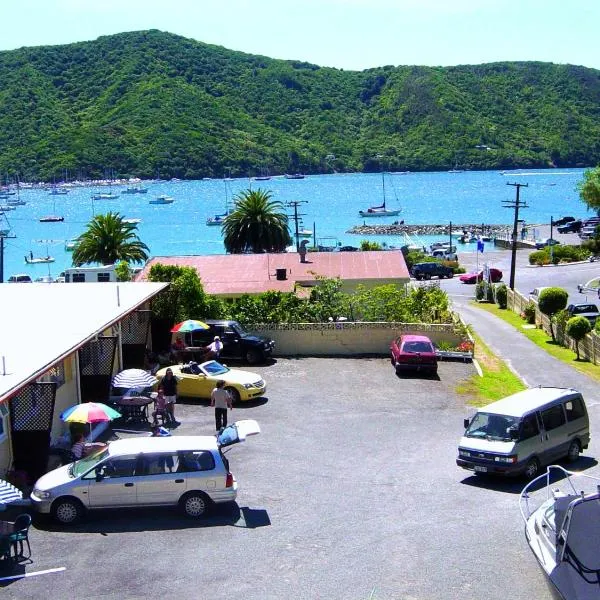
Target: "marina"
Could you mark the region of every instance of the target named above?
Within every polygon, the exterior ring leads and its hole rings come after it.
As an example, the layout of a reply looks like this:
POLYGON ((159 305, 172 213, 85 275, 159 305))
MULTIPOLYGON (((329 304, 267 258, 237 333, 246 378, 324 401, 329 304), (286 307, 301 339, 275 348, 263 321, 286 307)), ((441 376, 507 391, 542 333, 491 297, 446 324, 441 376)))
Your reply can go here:
MULTIPOLYGON (((362 240, 375 241, 388 247, 400 247, 407 233, 428 246, 447 234, 451 222, 454 236, 460 235, 463 229, 480 233, 482 224, 495 234, 512 227, 513 212, 503 207, 503 201, 514 198, 514 188, 506 185, 513 182, 528 183, 521 191, 521 196, 528 206, 519 216, 529 224, 547 223, 564 215, 587 216, 591 214, 580 199, 576 188, 584 169, 559 170, 548 169, 541 171, 466 171, 462 173, 385 173, 386 193, 390 207, 396 204, 395 198, 401 199, 402 215, 367 220, 360 217, 357 211, 382 203, 382 173, 363 173, 308 175, 299 180, 276 177, 260 182, 247 178, 237 178, 227 181, 227 197, 232 198, 247 190, 261 189, 271 192, 273 200, 284 204, 303 199, 301 230, 315 234, 318 239, 333 237, 340 246, 359 246, 362 240)), ((148 189, 147 194, 120 194, 133 183, 112 181, 111 187, 117 198, 105 204, 92 201, 89 196, 103 186, 98 182, 86 186, 71 184, 69 195, 52 197, 42 186, 20 186, 20 197, 27 205, 13 206, 5 213, 2 227, 17 237, 5 240, 5 274, 18 273, 23 269, 23 255, 30 251, 32 240, 51 237, 61 242, 50 249, 56 263, 27 266, 33 276, 57 276, 72 264, 71 252, 64 245, 82 234, 94 214, 117 212, 125 218, 142 220, 136 223, 141 240, 149 246, 151 256, 224 253, 221 226, 206 227, 207 220, 224 212, 224 179, 145 182, 139 184, 148 189), (161 195, 177 198, 169 207, 148 203, 161 195), (39 223, 41 217, 51 222, 39 223)), ((459 252, 476 251, 476 244, 460 244, 459 252)), ((314 242, 312 236, 307 238, 310 247, 314 242)))

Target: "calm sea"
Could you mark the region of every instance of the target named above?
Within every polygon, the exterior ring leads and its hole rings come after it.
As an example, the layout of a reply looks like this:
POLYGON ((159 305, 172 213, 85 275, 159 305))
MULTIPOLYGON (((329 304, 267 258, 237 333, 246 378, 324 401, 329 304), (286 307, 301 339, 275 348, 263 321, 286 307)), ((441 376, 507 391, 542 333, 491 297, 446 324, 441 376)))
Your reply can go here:
MULTIPOLYGON (((382 202, 382 174, 338 174, 311 176, 297 180, 278 178, 259 182, 246 179, 147 183, 148 194, 121 195, 117 200, 91 201, 91 194, 108 188, 74 188, 65 196, 53 196, 41 189, 22 189, 20 197, 28 203, 0 217, 0 229, 6 229, 6 218, 16 239, 5 239, 4 278, 17 273, 28 273, 34 278, 49 274, 56 276, 71 264, 71 254, 65 250, 64 243, 82 233, 94 213, 117 211, 127 218, 140 218, 139 235, 154 255, 218 254, 224 252, 220 227, 206 227, 206 219, 224 211, 226 198, 249 188, 271 190, 274 199, 284 202, 301 201, 302 226, 307 229, 316 228, 316 237, 327 245, 338 241, 344 244, 359 246, 361 239, 371 239, 399 246, 403 240, 398 236, 358 236, 345 233, 350 227, 364 223, 390 223, 401 218, 408 224, 468 223, 500 224, 512 222, 513 211, 503 207, 503 201, 515 199, 515 188, 506 184, 517 182, 529 185, 521 190, 521 198, 528 206, 521 214, 528 223, 549 223, 551 216, 555 218, 565 215, 582 216, 589 213, 580 200, 576 187, 582 178, 582 169, 538 170, 389 174, 384 178, 388 208, 402 208, 399 217, 362 219, 357 212, 382 202), (31 251, 36 256, 50 255, 56 258, 56 263, 41 265, 26 265, 23 257, 31 251), (149 200, 160 194, 167 194, 176 198, 172 205, 150 205, 149 200), (38 218, 48 214, 64 215, 63 223, 39 223, 38 218)), ((120 193, 126 186, 113 186, 111 191, 120 193)))

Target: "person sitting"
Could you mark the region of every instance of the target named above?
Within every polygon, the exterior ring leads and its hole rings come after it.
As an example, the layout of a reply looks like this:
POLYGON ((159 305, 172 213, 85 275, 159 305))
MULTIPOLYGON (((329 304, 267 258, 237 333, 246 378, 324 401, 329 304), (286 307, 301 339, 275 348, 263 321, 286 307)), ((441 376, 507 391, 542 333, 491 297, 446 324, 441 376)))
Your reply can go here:
POLYGON ((202 361, 214 360, 218 359, 222 350, 223 346, 219 336, 215 336, 212 343, 204 348, 205 353, 202 361))
POLYGON ((108 444, 101 442, 86 442, 83 433, 78 433, 71 448, 71 453, 74 460, 78 460, 90 454, 91 453, 105 448, 108 444))

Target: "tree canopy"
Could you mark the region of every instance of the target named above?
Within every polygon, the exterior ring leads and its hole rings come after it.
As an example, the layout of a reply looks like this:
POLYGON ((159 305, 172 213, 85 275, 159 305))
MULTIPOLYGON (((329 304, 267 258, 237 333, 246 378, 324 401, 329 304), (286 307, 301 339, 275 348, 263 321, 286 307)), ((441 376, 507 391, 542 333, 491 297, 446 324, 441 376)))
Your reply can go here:
POLYGON ((72 258, 74 266, 80 266, 84 264, 97 263, 104 265, 114 264, 119 261, 138 263, 144 262, 148 257, 149 248, 142 242, 137 234, 137 225, 125 222, 119 213, 109 213, 95 216, 88 224, 85 232, 79 236, 72 258))
POLYGON ((58 46, 42 46, 0 52, 0 173, 29 180, 98 177, 110 170, 117 176, 200 178, 221 176, 230 169, 231 176, 250 176, 267 167, 273 174, 286 172, 379 171, 382 158, 387 170, 437 170, 453 168, 487 169, 535 166, 586 166, 600 164, 600 122, 596 116, 600 101, 600 71, 579 66, 534 62, 508 62, 450 67, 384 66, 357 72, 245 54, 155 30, 104 36, 94 41, 58 46))
POLYGON ((238 194, 235 199, 235 210, 226 217, 222 227, 225 249, 231 253, 239 253, 250 252, 254 253, 269 252, 283 252, 292 242, 288 226, 288 218, 281 202, 272 200, 271 192, 259 189, 245 191, 238 194))

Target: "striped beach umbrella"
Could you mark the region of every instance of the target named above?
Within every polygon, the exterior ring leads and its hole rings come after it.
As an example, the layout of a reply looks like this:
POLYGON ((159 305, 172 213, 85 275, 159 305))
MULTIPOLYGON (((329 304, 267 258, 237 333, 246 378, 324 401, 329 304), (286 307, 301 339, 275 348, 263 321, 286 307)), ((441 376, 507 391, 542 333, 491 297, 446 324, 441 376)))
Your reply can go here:
POLYGON ((61 413, 60 418, 65 422, 83 423, 87 424, 110 421, 120 417, 120 413, 108 406, 102 403, 90 402, 75 405, 67 409, 61 413))
POLYGON ((156 377, 155 377, 146 371, 141 369, 125 369, 113 377, 112 382, 112 386, 116 388, 135 389, 142 389, 153 386, 157 381, 156 377))
POLYGON ((21 491, 10 483, 4 480, 0 479, 0 505, 8 504, 17 500, 21 500, 23 496, 21 491))
POLYGON ((197 320, 189 319, 175 325, 170 331, 174 333, 179 332, 189 332, 201 330, 206 330, 211 329, 209 325, 201 321, 197 320))

